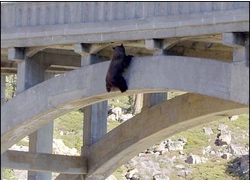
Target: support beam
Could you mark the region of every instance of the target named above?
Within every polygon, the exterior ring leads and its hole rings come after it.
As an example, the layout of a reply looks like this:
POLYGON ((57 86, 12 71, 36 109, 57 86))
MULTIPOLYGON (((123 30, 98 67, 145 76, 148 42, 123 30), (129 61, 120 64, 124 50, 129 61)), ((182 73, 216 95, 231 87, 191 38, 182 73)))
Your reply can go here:
POLYGON ((75 44, 74 47, 74 51, 77 53, 83 55, 81 56, 86 56, 90 54, 95 54, 99 52, 101 50, 109 46, 111 43, 95 44, 86 44, 83 43, 79 44, 75 44))
POLYGON ((16 62, 20 61, 24 61, 25 59, 25 48, 19 48, 15 47, 13 48, 9 48, 8 51, 8 59, 12 61, 18 61, 16 62))
MULTIPOLYGON (((107 100, 86 107, 83 109, 84 113, 83 137, 83 143, 81 155, 84 157, 88 158, 89 152, 89 147, 103 137, 107 132, 107 100)), ((75 52, 80 53, 82 57, 81 58, 81 66, 85 66, 94 64, 100 62, 101 62, 101 58, 95 55, 88 53, 90 54, 85 54, 86 52, 90 52, 90 47, 85 47, 84 44, 79 45, 75 45, 75 52)), ((57 176, 56 180, 70 180, 81 179, 84 177, 80 176, 70 175, 65 174, 61 174, 57 176)))
MULTIPOLYGON (((43 172, 55 172, 59 173, 78 174, 86 174, 87 172, 87 161, 85 158, 77 156, 72 156, 60 155, 41 153, 33 153, 21 151, 19 151, 7 150, 1 157, 1 166, 4 168, 14 169, 25 170, 43 172)), ((50 180, 48 179, 42 179, 45 180, 50 180)))
MULTIPOLYGON (((5 97, 6 83, 6 75, 2 75, 1 73, 1 106, 4 102, 5 104, 5 97)), ((3 167, 1 162, 1 180, 3 180, 3 167)))
POLYGON ((245 38, 244 33, 223 33, 223 37, 222 38, 223 44, 229 46, 237 48, 244 47, 245 43, 245 38))
POLYGON ((143 97, 143 106, 142 111, 144 111, 144 109, 147 109, 158 104, 167 100, 167 93, 146 93, 148 94, 144 94, 143 97))
MULTIPOLYGON (((1 128, 1 153, 5 152, 9 148, 23 138, 46 124, 56 118, 71 111, 112 98, 121 96, 120 92, 107 93, 105 87, 105 75, 108 68, 109 62, 104 62, 95 64, 91 66, 85 66, 60 76, 53 78, 35 86, 24 92, 18 95, 10 101, 3 104, 1 108, 1 117, 2 121, 1 128), (99 78, 93 76, 99 73, 99 78)), ((249 68, 245 66, 239 68, 232 63, 217 61, 210 59, 193 58, 189 57, 163 56, 154 56, 152 57, 135 57, 132 62, 125 75, 129 88, 124 95, 129 95, 141 93, 148 93, 165 92, 175 90, 190 92, 216 97, 237 102, 244 104, 249 105, 249 68), (233 79, 232 74, 235 74, 233 79)))
MULTIPOLYGON (((8 58, 12 58, 9 60, 14 60, 18 62, 17 83, 17 94, 18 94, 30 88, 35 85, 40 83, 44 81, 45 73, 46 68, 47 69, 48 65, 44 63, 42 58, 39 56, 28 57, 25 52, 25 48, 12 48, 8 50, 8 58)), ((53 120, 49 123, 35 132, 29 135, 29 151, 32 152, 52 153, 53 137, 53 120)), ((52 179, 52 174, 47 172, 40 172, 28 171, 28 180, 48 179, 46 180, 52 179)))
POLYGON ((223 44, 229 46, 233 47, 233 62, 243 62, 243 65, 247 65, 245 66, 249 67, 249 33, 245 33, 241 32, 243 33, 223 33, 223 44))
POLYGON ((31 57, 38 53, 38 52, 43 50, 47 48, 47 46, 42 46, 40 47, 29 47, 25 48, 25 54, 27 57, 31 57))
POLYGON ((6 75, 2 75, 1 73, 1 105, 5 102, 5 98, 6 84, 6 75))
MULTIPOLYGON (((53 146, 53 135, 54 121, 52 121, 50 122, 29 136, 29 151, 32 152, 36 153, 36 152, 52 154, 53 146)), ((28 171, 28 179, 32 180, 35 179, 39 180, 40 178, 44 179, 48 179, 48 180, 52 179, 52 173, 48 172, 44 172, 28 171)), ((44 72, 44 79, 46 80, 54 77, 56 75, 53 73, 44 72)))

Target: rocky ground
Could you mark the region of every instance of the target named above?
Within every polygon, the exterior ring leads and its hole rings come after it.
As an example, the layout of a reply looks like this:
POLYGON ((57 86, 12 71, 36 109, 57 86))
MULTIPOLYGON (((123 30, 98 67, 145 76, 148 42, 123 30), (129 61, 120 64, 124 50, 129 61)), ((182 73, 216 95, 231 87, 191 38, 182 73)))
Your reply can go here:
MULTIPOLYGON (((217 167, 221 169, 217 176, 213 177, 209 179, 220 179, 220 173, 224 173, 224 179, 249 179, 249 145, 248 141, 249 137, 249 119, 247 114, 245 118, 246 127, 233 126, 236 124, 242 124, 241 122, 235 123, 235 122, 239 121, 239 116, 235 115, 214 124, 213 122, 202 126, 196 127, 197 135, 198 137, 201 132, 204 140, 206 141, 205 146, 191 146, 192 136, 184 137, 175 138, 179 136, 166 139, 159 143, 145 150, 125 164, 111 179, 138 180, 136 179, 157 180, 180 179, 207 179, 206 174, 195 177, 191 174, 198 170, 197 167, 204 166, 205 168, 208 163, 207 172, 214 161, 217 167)), ((116 121, 123 122, 127 120, 127 115, 130 119, 131 114, 123 115, 121 108, 116 107, 112 109, 109 118, 109 122, 116 121)))

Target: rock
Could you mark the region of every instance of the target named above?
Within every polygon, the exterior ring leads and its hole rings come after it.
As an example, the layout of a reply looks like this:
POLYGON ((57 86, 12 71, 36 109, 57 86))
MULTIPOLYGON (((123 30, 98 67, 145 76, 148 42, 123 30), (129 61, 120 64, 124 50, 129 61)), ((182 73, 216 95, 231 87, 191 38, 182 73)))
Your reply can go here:
POLYGON ((228 145, 230 144, 232 139, 231 136, 231 132, 229 131, 223 130, 222 129, 220 134, 218 134, 218 138, 215 143, 216 145, 220 146, 224 145, 228 145))
POLYGON ((156 146, 153 152, 155 152, 153 153, 159 152, 159 155, 162 155, 165 151, 165 145, 163 144, 159 144, 161 145, 156 146))
POLYGON ((19 146, 15 144, 9 149, 12 150, 25 151, 29 151, 29 147, 25 146, 19 146))
POLYGON ((231 174, 231 172, 234 176, 235 175, 239 177, 239 179, 243 179, 245 180, 249 179, 249 155, 245 155, 241 157, 238 157, 231 162, 233 163, 229 166, 227 171, 231 174))
POLYGON ((106 177, 106 180, 117 180, 117 179, 114 175, 110 175, 107 179, 106 177))
POLYGON ((225 132, 226 130, 226 129, 228 126, 224 124, 220 124, 217 129, 220 131, 224 130, 225 132))
POLYGON ((172 151, 183 150, 183 146, 186 144, 186 140, 184 137, 183 139, 176 141, 168 140, 166 144, 166 148, 170 151, 172 151))
POLYGON ((169 180, 169 177, 167 176, 165 176, 161 174, 158 174, 153 176, 153 180, 169 180))
POLYGON ((224 153, 221 157, 224 159, 229 160, 230 158, 230 154, 228 153, 224 153))
POLYGON ((75 148, 72 148, 72 149, 66 146, 65 145, 62 140, 63 139, 53 139, 53 152, 56 154, 72 155, 80 155, 75 148))
POLYGON ((123 122, 124 122, 133 117, 133 115, 131 114, 121 114, 119 120, 118 121, 122 123, 123 122))
POLYGON ((213 132, 211 128, 212 127, 203 127, 203 130, 206 135, 210 135, 214 133, 213 132))
POLYGON ((109 115, 107 119, 109 122, 116 121, 116 117, 115 114, 110 114, 112 115, 109 115))
POLYGON ((245 155, 249 153, 249 147, 238 147, 235 145, 230 145, 229 148, 229 153, 231 153, 233 155, 240 156, 241 155, 245 155))
POLYGON ((118 107, 116 107, 112 109, 112 113, 115 114, 116 120, 119 120, 122 113, 122 108, 118 107))
POLYGON ((179 138, 178 141, 180 141, 184 143, 187 143, 187 139, 183 137, 181 138, 179 138))
POLYGON ((131 179, 135 174, 138 174, 138 170, 136 169, 131 169, 133 170, 129 170, 125 176, 127 179, 131 179))
POLYGON ((185 162, 189 164, 197 164, 206 162, 207 158, 196 156, 198 155, 190 155, 186 160, 185 162))
POLYGON ((228 117, 230 121, 236 121, 239 117, 239 115, 235 115, 228 117))
POLYGON ((182 151, 179 151, 180 156, 181 155, 185 155, 186 154, 182 151))
POLYGON ((181 164, 178 164, 174 166, 179 169, 184 169, 185 167, 185 166, 181 164))
POLYGON ((188 174, 192 172, 192 170, 186 169, 182 169, 184 170, 180 170, 177 174, 178 176, 183 177, 185 178, 188 174))

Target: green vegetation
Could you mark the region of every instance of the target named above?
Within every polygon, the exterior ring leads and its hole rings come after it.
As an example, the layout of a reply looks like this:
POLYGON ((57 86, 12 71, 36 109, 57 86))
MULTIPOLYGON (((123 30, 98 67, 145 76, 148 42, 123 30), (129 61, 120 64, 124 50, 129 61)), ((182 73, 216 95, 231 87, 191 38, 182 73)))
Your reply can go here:
POLYGON ((76 148, 80 154, 82 143, 83 136, 82 138, 83 133, 82 128, 83 130, 83 113, 79 111, 73 111, 60 117, 54 120, 54 138, 63 140, 64 144, 70 148, 76 148))
POLYGON ((218 179, 231 180, 235 179, 231 176, 228 176, 225 172, 226 168, 225 163, 226 165, 227 161, 223 159, 219 160, 221 161, 208 161, 204 164, 197 164, 192 172, 185 177, 188 180, 202 180, 200 179, 207 180, 214 180, 218 179))
POLYGON ((3 180, 18 180, 18 178, 14 176, 13 170, 9 169, 3 169, 3 180))

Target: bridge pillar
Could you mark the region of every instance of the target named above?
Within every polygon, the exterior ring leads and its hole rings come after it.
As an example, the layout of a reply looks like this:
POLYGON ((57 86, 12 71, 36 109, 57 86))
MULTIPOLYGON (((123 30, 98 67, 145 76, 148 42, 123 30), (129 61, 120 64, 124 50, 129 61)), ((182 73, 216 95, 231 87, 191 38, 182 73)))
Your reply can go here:
MULTIPOLYGON (((167 93, 151 93, 149 94, 144 94, 143 97, 143 106, 142 111, 146 109, 156 105, 167 100, 167 93)), ((145 41, 145 48, 153 51, 153 55, 159 55, 164 54, 163 44, 164 46, 164 44, 162 39, 148 39, 146 40, 145 41)))
MULTIPOLYGON (((89 146, 99 140, 103 135, 107 133, 107 101, 104 101, 97 103, 84 108, 83 111, 84 111, 84 115, 83 136, 83 141, 82 154, 83 156, 87 156, 89 146)), ((98 53, 96 52, 102 48, 97 45, 77 44, 74 47, 74 51, 79 54, 81 55, 81 66, 85 66, 97 63, 107 59, 98 56, 93 54, 93 52, 98 53)))
MULTIPOLYGON (((6 82, 6 75, 1 75, 1 106, 4 102, 5 104, 5 96, 6 82)), ((3 170, 1 165, 1 180, 3 180, 3 170)))
POLYGON ((146 93, 148 94, 144 94, 143 97, 143 105, 142 112, 146 109, 147 109, 158 104, 167 100, 167 93, 146 93))
POLYGON ((1 75, 1 103, 2 105, 5 101, 5 96, 6 82, 6 75, 1 75))
MULTIPOLYGON (((49 66, 43 63, 43 59, 39 59, 35 56, 31 57, 27 57, 25 52, 25 48, 12 48, 8 50, 8 56, 9 60, 17 61, 18 64, 17 69, 17 94, 22 92, 39 83, 43 82, 45 79, 45 70, 49 66)), ((52 153, 53 139, 53 122, 51 122, 46 125, 35 132, 29 135, 29 151, 31 152, 52 153)), ((28 180, 49 180, 53 177, 51 172, 42 172, 28 171, 28 180)))
MULTIPOLYGON (((107 101, 103 101, 89 106, 84 108, 84 123, 83 138, 84 136, 83 143, 83 151, 87 151, 86 150, 86 145, 87 147, 99 140, 103 135, 107 133, 107 101)), ((91 54, 87 56, 82 56, 81 63, 82 66, 96 63, 99 61, 97 56, 91 54)), ((81 153, 85 154, 85 152, 81 153)))

